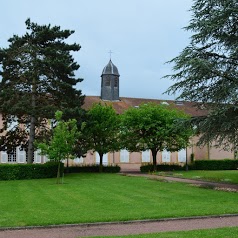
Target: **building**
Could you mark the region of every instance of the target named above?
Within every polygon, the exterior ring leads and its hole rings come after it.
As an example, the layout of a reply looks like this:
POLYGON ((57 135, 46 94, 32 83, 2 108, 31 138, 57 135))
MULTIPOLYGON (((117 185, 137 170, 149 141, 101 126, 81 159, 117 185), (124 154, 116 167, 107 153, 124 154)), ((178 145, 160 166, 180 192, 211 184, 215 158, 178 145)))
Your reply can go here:
MULTIPOLYGON (((83 108, 88 109, 95 103, 110 103, 116 111, 119 114, 131 107, 137 107, 141 104, 145 104, 151 102, 159 104, 163 104, 170 105, 175 108, 182 110, 193 117, 206 115, 207 111, 196 108, 194 102, 188 102, 168 100, 161 100, 137 98, 120 97, 119 94, 120 76, 117 68, 110 59, 109 63, 104 68, 101 77, 101 96, 86 96, 83 108)), ((190 142, 191 146, 185 149, 173 153, 166 151, 158 152, 157 157, 157 164, 165 163, 180 164, 185 164, 187 159, 188 164, 190 162, 191 154, 194 154, 196 160, 205 159, 223 159, 225 158, 234 159, 234 153, 216 148, 210 145, 200 148, 195 145, 199 138, 193 137, 190 142)), ((130 152, 124 149, 120 151, 106 154, 103 157, 103 162, 105 165, 116 164, 120 166, 122 170, 138 170, 143 163, 152 163, 152 156, 150 151, 134 152, 130 152)), ((0 157, 0 163, 26 163, 26 153, 17 148, 10 155, 1 150, 0 157)), ((85 157, 77 158, 69 163, 71 165, 76 164, 74 165, 92 164, 99 163, 99 154, 89 151, 85 157)), ((35 151, 35 163, 43 163, 47 161, 47 157, 39 155, 39 151, 35 151)))

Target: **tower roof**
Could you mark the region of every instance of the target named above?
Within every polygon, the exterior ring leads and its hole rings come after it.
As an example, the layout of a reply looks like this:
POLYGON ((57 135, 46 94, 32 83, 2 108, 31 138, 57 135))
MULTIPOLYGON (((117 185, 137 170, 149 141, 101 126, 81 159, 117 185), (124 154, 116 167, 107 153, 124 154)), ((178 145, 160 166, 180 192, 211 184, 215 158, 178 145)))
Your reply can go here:
POLYGON ((102 75, 109 74, 120 76, 117 68, 112 62, 110 58, 110 60, 109 63, 105 66, 102 72, 102 75))

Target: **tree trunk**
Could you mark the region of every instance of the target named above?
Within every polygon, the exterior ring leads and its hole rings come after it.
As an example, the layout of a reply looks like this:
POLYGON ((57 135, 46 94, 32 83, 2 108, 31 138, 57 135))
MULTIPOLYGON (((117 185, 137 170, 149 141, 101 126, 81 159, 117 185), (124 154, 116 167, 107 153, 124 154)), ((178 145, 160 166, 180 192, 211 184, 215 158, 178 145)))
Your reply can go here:
POLYGON ((34 147, 35 131, 35 118, 33 115, 31 118, 30 131, 29 135, 28 148, 28 157, 27 162, 28 164, 32 164, 33 162, 34 151, 34 147))
POLYGON ((36 120, 35 116, 36 102, 36 80, 34 75, 32 82, 31 106, 32 107, 31 110, 32 110, 31 114, 30 129, 28 145, 28 158, 27 162, 28 164, 32 164, 33 163, 34 149, 35 132, 36 120))
POLYGON ((103 153, 99 153, 100 158, 99 171, 101 174, 103 171, 103 162, 102 164, 103 160, 103 153))
POLYGON ((151 149, 153 161, 153 171, 157 171, 157 165, 156 160, 157 152, 159 152, 155 149, 151 149))
POLYGON ((60 171, 61 161, 59 161, 58 164, 57 177, 57 182, 55 183, 59 184, 60 182, 60 171))

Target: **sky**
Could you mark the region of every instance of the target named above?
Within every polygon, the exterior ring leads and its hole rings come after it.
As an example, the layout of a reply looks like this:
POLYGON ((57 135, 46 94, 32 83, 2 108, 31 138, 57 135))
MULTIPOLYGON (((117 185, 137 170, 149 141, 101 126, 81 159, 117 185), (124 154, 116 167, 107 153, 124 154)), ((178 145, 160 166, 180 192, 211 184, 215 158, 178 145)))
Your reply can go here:
POLYGON ((14 34, 21 36, 26 33, 25 20, 29 18, 34 22, 40 25, 47 24, 56 25, 64 29, 76 30, 74 34, 70 36, 68 42, 73 43, 75 42, 81 45, 81 50, 73 54, 75 60, 80 66, 79 70, 75 73, 77 77, 84 78, 83 82, 77 84, 77 88, 82 90, 82 94, 100 96, 101 74, 103 69, 110 60, 110 56, 109 52, 112 51, 111 58, 112 62, 117 66, 120 76, 120 97, 150 98, 153 99, 175 99, 178 94, 174 95, 168 95, 163 93, 174 83, 168 79, 162 79, 163 76, 173 73, 172 64, 165 63, 178 55, 189 44, 191 33, 181 29, 188 25, 192 14, 189 10, 194 0, 78 0, 0 0, 1 11, 0 18, 0 47, 4 48, 8 46, 7 40, 14 34))

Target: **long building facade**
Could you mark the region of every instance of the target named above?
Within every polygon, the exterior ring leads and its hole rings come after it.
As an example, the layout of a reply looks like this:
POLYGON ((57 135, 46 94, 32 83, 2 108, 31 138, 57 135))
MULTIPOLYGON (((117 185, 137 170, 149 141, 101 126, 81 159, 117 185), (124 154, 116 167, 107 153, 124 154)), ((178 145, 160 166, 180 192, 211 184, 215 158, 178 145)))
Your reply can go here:
MULTIPOLYGON (((119 97, 119 72, 117 68, 110 59, 109 63, 104 68, 101 77, 101 96, 86 96, 84 106, 83 106, 87 111, 94 103, 108 104, 112 105, 118 114, 122 113, 130 107, 137 107, 142 104, 146 104, 150 102, 158 104, 165 104, 183 111, 193 117, 202 116, 207 114, 207 110, 197 109, 193 102, 188 102, 168 100, 162 100, 138 98, 119 97)), ((235 157, 234 153, 230 151, 225 151, 220 148, 215 148, 212 144, 202 147, 195 146, 198 140, 198 137, 194 137, 190 139, 190 146, 177 152, 162 151, 157 153, 157 163, 160 164, 164 163, 175 164, 181 164, 190 163, 192 153, 194 156, 195 160, 208 159, 234 159, 235 157)), ((152 155, 150 151, 134 152, 130 152, 125 149, 120 151, 106 154, 103 157, 103 165, 114 165, 116 164, 120 166, 122 171, 131 170, 138 170, 142 164, 148 163, 152 163, 152 155)), ((0 163, 27 163, 27 157, 26 152, 17 147, 10 153, 3 151, 0 152, 0 163)), ((68 161, 64 161, 66 165, 78 165, 95 164, 99 163, 99 156, 96 152, 90 151, 83 157, 68 161)), ((44 163, 48 160, 46 156, 40 155, 40 151, 35 151, 34 156, 34 163, 44 163)), ((0 116, 0 127, 1 125, 1 118, 0 116)))

